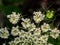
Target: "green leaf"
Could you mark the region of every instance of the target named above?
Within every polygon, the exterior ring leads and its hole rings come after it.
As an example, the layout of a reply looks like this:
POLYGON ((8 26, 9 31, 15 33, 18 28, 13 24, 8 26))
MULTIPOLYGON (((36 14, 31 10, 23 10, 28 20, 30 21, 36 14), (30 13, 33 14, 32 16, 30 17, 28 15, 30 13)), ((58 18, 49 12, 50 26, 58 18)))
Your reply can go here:
POLYGON ((55 45, 60 45, 60 36, 59 36, 56 42, 57 44, 55 45))
POLYGON ((51 37, 49 37, 48 42, 54 44, 55 44, 55 40, 51 37))

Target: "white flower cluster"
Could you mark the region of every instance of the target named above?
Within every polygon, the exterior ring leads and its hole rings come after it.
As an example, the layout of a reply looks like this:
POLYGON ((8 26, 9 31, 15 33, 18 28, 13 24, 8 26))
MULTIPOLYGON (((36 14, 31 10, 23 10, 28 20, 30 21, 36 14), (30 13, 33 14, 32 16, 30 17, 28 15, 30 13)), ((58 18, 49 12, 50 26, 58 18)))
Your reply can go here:
MULTIPOLYGON (((38 24, 43 20, 44 20, 45 15, 43 15, 40 11, 38 12, 34 12, 33 20, 36 22, 32 22, 31 19, 22 17, 21 20, 21 25, 23 26, 13 26, 11 30, 10 29, 11 33, 10 31, 11 34, 10 35, 8 29, 6 28, 1 28, 0 31, 0 37, 5 39, 8 38, 9 35, 15 36, 14 37, 14 39, 9 42, 9 45, 54 45, 49 42, 48 41, 50 40, 48 40, 50 36, 55 39, 57 39, 59 36, 60 32, 57 28, 51 29, 49 24, 44 22, 43 24, 38 27, 37 26, 36 24, 38 24), (49 32, 49 34, 46 33, 49 32), (17 38, 17 36, 18 36, 18 37, 17 38)), ((20 18, 20 14, 16 14, 14 11, 13 14, 6 16, 10 19, 9 20, 12 24, 16 24, 19 20, 20 18)), ((6 43, 2 44, 5 45, 5 44, 6 43)))
POLYGON ((33 31, 35 28, 36 27, 34 23, 31 23, 30 19, 26 18, 27 19, 22 18, 23 23, 22 21, 21 23, 24 28, 30 30, 28 31, 33 31))
POLYGON ((20 14, 19 13, 17 14, 14 12, 12 12, 12 14, 7 16, 8 19, 9 17, 9 20, 12 24, 16 24, 18 22, 20 18, 20 14))
POLYGON ((30 32, 20 31, 19 37, 17 37, 14 39, 15 40, 8 43, 11 45, 19 45, 17 44, 22 45, 30 45, 28 44, 32 45, 34 44, 35 45, 49 45, 47 43, 48 39, 48 35, 46 35, 38 36, 31 33, 30 32), (33 42, 33 43, 32 44, 32 42, 33 42))

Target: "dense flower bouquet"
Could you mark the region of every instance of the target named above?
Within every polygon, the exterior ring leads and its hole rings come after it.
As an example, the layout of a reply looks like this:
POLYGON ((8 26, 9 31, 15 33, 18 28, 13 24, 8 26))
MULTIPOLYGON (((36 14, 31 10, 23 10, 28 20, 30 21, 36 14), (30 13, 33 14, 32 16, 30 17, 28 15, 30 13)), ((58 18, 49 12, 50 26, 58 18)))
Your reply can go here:
POLYGON ((4 39, 4 40, 9 40, 7 43, 6 41, 2 45, 56 45, 55 43, 56 43, 56 40, 59 39, 59 36, 60 36, 59 34, 60 34, 60 31, 56 27, 53 27, 53 28, 51 26, 50 23, 47 23, 49 22, 48 19, 50 19, 53 18, 53 16, 54 14, 53 14, 54 12, 53 11, 47 11, 46 15, 41 12, 41 11, 34 12, 31 18, 25 17, 24 16, 18 13, 16 14, 16 12, 12 12, 12 14, 9 15, 7 15, 7 17, 12 25, 12 26, 10 24, 11 28, 8 27, 3 28, 2 27, 0 28, 0 38, 4 39), (47 20, 47 21, 46 21, 47 20), (47 21, 48 21, 48 22, 47 21), (20 24, 20 25, 19 25, 20 24))

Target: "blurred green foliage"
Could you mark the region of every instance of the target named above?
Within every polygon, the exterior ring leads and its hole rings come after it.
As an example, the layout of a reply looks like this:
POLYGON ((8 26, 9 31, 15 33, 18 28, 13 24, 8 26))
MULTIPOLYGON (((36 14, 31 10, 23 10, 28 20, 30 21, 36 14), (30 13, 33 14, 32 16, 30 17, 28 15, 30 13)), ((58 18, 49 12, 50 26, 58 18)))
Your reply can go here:
POLYGON ((1 0, 1 3, 0 3, 0 10, 2 12, 3 11, 6 15, 10 14, 11 12, 16 12, 17 13, 19 12, 19 13, 22 13, 21 10, 19 6, 21 2, 24 2, 24 0, 1 0), (18 5, 15 4, 16 2, 18 5), (14 4, 15 4, 15 5, 14 4))
POLYGON ((7 15, 13 12, 20 13, 21 13, 21 9, 19 7, 8 5, 10 6, 6 6, 4 9, 4 11, 6 14, 7 15))
POLYGON ((25 0, 3 0, 6 2, 12 3, 17 2, 23 2, 25 0))

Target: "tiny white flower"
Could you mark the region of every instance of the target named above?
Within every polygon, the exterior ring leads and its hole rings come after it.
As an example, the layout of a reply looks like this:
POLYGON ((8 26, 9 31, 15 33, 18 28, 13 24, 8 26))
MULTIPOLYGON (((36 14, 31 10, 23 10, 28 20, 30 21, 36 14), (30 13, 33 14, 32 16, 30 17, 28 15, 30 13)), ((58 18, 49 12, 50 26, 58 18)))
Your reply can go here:
POLYGON ((44 43, 46 43, 48 40, 48 35, 42 35, 39 40, 40 40, 44 43))
POLYGON ((41 31, 40 28, 36 28, 34 31, 34 35, 39 36, 41 35, 41 31))
POLYGON ((19 34, 20 37, 24 38, 26 36, 26 32, 22 30, 21 31, 19 34))
POLYGON ((32 39, 34 43, 37 43, 39 39, 37 36, 33 36, 32 39))
POLYGON ((29 27, 30 25, 30 23, 24 22, 21 23, 22 25, 25 29, 29 27))
POLYGON ((55 39, 58 38, 59 34, 59 30, 56 28, 52 30, 51 29, 50 36, 55 39))
POLYGON ((25 29, 29 27, 31 22, 30 23, 30 19, 26 18, 27 19, 22 18, 22 21, 24 22, 21 23, 22 25, 25 29))
POLYGON ((16 37, 14 41, 15 41, 16 45, 17 44, 20 42, 20 38, 18 37, 16 37))
POLYGON ((20 14, 19 13, 17 14, 14 12, 12 12, 12 14, 7 16, 8 19, 9 17, 9 20, 12 24, 16 24, 18 22, 20 18, 20 14))
POLYGON ((10 45, 17 45, 14 41, 10 41, 12 42, 9 42, 10 45))
POLYGON ((41 24, 41 28, 42 32, 47 32, 47 31, 52 29, 50 29, 50 25, 45 23, 42 25, 41 24))
POLYGON ((30 32, 35 30, 36 26, 34 23, 31 23, 28 29, 30 32))
POLYGON ((33 18, 36 23, 38 23, 44 19, 45 15, 44 15, 39 11, 40 12, 36 12, 32 13, 34 14, 33 18))
POLYGON ((13 36, 17 36, 18 35, 20 31, 19 32, 19 27, 17 25, 16 27, 12 27, 11 33, 13 36))
POLYGON ((0 37, 2 38, 6 38, 4 39, 8 38, 9 34, 9 33, 6 27, 4 28, 2 28, 0 32, 0 37))
POLYGON ((25 37, 21 37, 21 35, 18 37, 20 38, 20 42, 26 43, 24 42, 26 42, 26 38, 25 37))
POLYGON ((24 18, 26 19, 22 18, 22 21, 26 22, 30 22, 30 19, 28 18, 24 18))
POLYGON ((26 38, 30 38, 32 34, 30 32, 26 32, 26 38))

